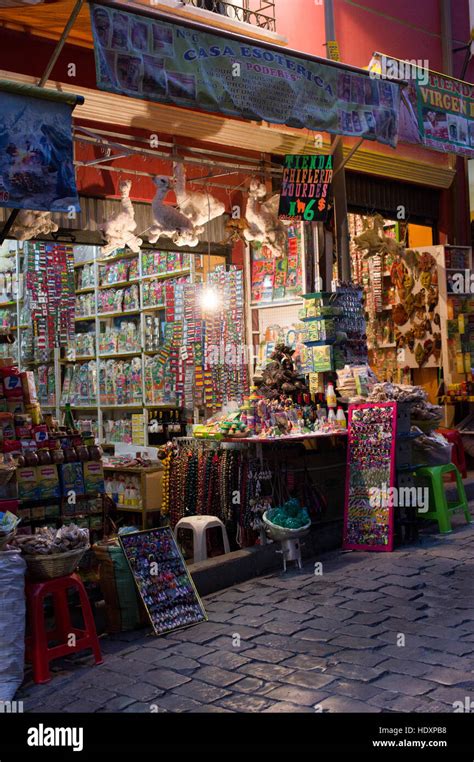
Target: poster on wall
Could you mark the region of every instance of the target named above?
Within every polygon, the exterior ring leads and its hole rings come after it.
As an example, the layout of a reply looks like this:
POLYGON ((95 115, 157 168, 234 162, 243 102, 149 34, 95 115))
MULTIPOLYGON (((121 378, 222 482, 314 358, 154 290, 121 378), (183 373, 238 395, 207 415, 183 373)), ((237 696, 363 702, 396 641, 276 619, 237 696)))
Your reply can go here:
POLYGON ((268 122, 373 140, 395 147, 397 142, 400 89, 397 83, 377 82, 364 75, 336 66, 286 54, 284 50, 274 50, 232 37, 207 33, 163 21, 145 13, 132 13, 91 2, 91 22, 93 31, 97 82, 99 89, 144 99, 252 120, 264 120, 268 122))
POLYGON ((328 212, 329 200, 333 175, 333 155, 284 155, 283 174, 279 205, 279 218, 285 220, 309 222, 326 221, 328 212))
POLYGON ((392 551, 394 540, 394 521, 393 490, 395 483, 395 446, 397 407, 395 402, 349 405, 345 508, 344 513, 343 548, 351 550, 384 551, 392 551))
POLYGON ((81 211, 77 193, 73 160, 72 119, 72 108, 70 104, 2 91, 0 81, 0 207, 62 212, 81 211))
POLYGON ((119 540, 156 635, 162 634, 207 620, 207 616, 171 530, 168 526, 120 535, 119 540))

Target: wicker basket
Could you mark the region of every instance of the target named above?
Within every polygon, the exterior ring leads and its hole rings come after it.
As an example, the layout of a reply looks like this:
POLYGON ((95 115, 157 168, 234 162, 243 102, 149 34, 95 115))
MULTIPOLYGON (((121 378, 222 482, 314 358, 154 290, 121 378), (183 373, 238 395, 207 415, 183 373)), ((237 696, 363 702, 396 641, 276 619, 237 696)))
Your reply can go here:
POLYGON ((29 576, 34 579, 51 579, 72 574, 76 568, 85 552, 89 549, 89 545, 77 549, 59 554, 30 556, 25 554, 23 556, 26 563, 29 576))
POLYGON ((12 541, 17 531, 13 531, 8 534, 4 535, 0 535, 0 551, 10 542, 12 541))

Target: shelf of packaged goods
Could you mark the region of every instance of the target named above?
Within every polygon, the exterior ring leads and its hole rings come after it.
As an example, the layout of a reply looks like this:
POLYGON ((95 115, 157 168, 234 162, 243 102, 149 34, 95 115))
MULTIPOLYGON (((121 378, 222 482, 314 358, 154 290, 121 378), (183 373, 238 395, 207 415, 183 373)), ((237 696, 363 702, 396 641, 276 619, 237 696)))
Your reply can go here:
POLYGON ((81 362, 91 361, 96 359, 95 355, 86 355, 82 356, 77 356, 74 358, 66 358, 59 361, 63 364, 81 362))
POLYGON ((130 473, 154 473, 162 471, 163 467, 159 465, 146 467, 144 466, 129 466, 123 463, 103 463, 103 467, 104 471, 126 471, 130 473))
POLYGON ((173 403, 158 403, 146 402, 142 407, 146 409, 150 409, 167 410, 165 409, 182 410, 177 404, 173 403))
POLYGON ((54 358, 49 358, 51 359, 41 360, 23 360, 24 365, 29 365, 38 366, 52 364, 54 363, 54 358))
POLYGON ((96 316, 95 313, 94 315, 84 316, 75 317, 75 322, 79 322, 90 321, 95 320, 96 316))
POLYGON ((131 286, 135 284, 139 283, 139 279, 131 279, 133 280, 123 281, 107 284, 102 284, 98 286, 98 290, 108 290, 114 288, 121 288, 131 286))
POLYGON ((112 312, 98 313, 97 317, 102 320, 112 318, 121 317, 125 315, 140 315, 140 309, 135 309, 131 310, 112 312))
POLYGON ((66 408, 66 404, 70 404, 70 406, 71 410, 90 411, 96 411, 97 409, 97 404, 79 405, 74 404, 70 403, 61 403, 60 406, 61 410, 66 408))
POLYGON ((149 305, 151 306, 146 306, 142 307, 142 312, 146 312, 161 311, 166 309, 166 305, 155 305, 153 306, 149 305))
POLYGON ((115 256, 99 258, 96 260, 98 264, 103 265, 113 262, 117 262, 117 261, 137 258, 140 254, 130 251, 126 251, 122 253, 114 255, 115 256))
POLYGON ((297 299, 285 301, 284 300, 272 301, 251 302, 250 307, 252 309, 273 308, 289 306, 300 306, 301 308, 302 303, 301 298, 297 298, 297 299))
POLYGON ((108 360, 109 359, 119 359, 132 357, 136 357, 141 355, 141 348, 134 351, 121 352, 109 354, 105 353, 103 354, 99 354, 99 358, 108 360))
POLYGON ((95 291, 95 287, 93 286, 89 286, 91 287, 86 287, 78 289, 75 290, 75 295, 85 294, 88 293, 92 293, 95 291))
POLYGON ((86 260, 82 262, 78 262, 74 263, 74 268, 79 268, 84 266, 93 264, 95 260, 93 259, 89 260, 86 260))
POLYGON ((101 410, 114 410, 118 409, 127 410, 127 409, 134 410, 142 410, 144 406, 142 403, 131 403, 129 404, 100 404, 101 410))
POLYGON ((0 303, 0 309, 4 308, 8 308, 13 307, 17 305, 17 301, 15 300, 7 300, 9 301, 1 302, 0 303))
POLYGON ((187 269, 160 273, 150 274, 146 274, 142 276, 141 280, 158 280, 189 275, 190 273, 190 268, 187 269))

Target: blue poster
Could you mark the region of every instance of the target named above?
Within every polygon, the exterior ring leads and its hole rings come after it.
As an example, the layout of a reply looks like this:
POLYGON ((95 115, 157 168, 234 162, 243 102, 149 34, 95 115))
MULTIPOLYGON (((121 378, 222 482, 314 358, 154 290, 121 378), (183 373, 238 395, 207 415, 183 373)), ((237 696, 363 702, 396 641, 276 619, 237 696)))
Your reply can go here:
POLYGON ((145 14, 132 13, 102 5, 90 4, 96 64, 97 84, 100 89, 133 97, 246 119, 261 121, 373 140, 395 147, 397 141, 400 93, 398 83, 372 80, 369 75, 332 65, 261 46, 251 41, 197 30, 164 21, 145 14))
POLYGON ((4 91, 0 91, 0 206, 9 208, 64 212, 80 209, 76 186, 73 158, 72 123, 72 105, 4 91))

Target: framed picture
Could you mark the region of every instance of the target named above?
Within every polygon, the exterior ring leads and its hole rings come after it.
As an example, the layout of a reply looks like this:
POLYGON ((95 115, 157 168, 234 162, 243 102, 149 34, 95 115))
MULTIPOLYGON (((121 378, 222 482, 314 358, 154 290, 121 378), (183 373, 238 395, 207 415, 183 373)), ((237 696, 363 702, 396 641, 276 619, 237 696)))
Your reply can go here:
POLYGON ((207 620, 206 613, 175 540, 172 531, 168 526, 120 535, 119 540, 156 635, 162 634, 207 620))

